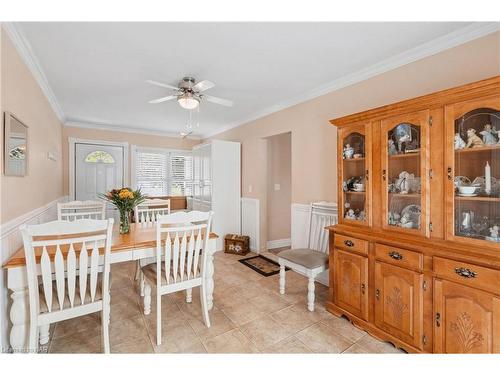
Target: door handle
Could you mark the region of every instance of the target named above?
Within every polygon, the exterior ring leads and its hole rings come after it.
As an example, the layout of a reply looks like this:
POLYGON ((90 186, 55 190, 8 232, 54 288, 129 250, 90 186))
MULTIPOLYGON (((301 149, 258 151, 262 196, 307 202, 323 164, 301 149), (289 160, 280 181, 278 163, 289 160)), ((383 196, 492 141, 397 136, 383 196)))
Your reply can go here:
POLYGON ((364 296, 365 292, 365 285, 363 282, 361 285, 361 292, 364 296))
POLYGON ((438 327, 440 327, 441 323, 441 316, 439 312, 437 312, 435 316, 435 320, 437 328, 438 327))
POLYGON ((386 171, 384 168, 382 172, 382 177, 385 182, 386 179, 386 171))
POLYGON ((378 289, 376 289, 375 296, 378 301, 380 298, 380 290, 378 289))
POLYGON ((448 180, 452 180, 453 178, 452 173, 452 169, 453 168, 449 167, 447 169, 447 176, 448 180))

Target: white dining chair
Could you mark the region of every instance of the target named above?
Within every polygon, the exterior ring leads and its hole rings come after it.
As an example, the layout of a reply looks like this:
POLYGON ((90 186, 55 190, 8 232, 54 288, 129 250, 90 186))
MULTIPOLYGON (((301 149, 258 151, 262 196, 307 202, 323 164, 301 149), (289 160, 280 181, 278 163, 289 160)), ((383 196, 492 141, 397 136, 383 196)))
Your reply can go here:
MULTIPOLYGON (((134 222, 141 226, 146 225, 152 225, 156 223, 158 215, 166 215, 170 214, 170 200, 158 199, 147 199, 135 207, 134 212, 134 222)), ((140 265, 138 260, 136 264, 135 280, 138 280, 140 273, 140 265)), ((141 282, 141 290, 143 289, 143 285, 141 282)))
POLYGON ((113 219, 101 220, 82 219, 73 221, 54 221, 38 225, 20 226, 24 244, 26 263, 29 298, 30 323, 29 336, 29 349, 34 352, 38 350, 38 336, 48 339, 49 324, 101 311, 102 334, 105 354, 110 352, 109 339, 110 297, 109 291, 110 275, 110 254, 112 235, 113 219), (103 267, 100 267, 100 251, 103 258, 103 267), (78 272, 86 268, 89 272, 78 272))
POLYGON ((170 214, 170 200, 156 199, 146 199, 145 201, 135 207, 134 211, 134 215, 135 223, 155 223, 158 216, 161 215, 166 215, 170 214))
POLYGON ((277 254, 280 267, 279 288, 280 294, 285 294, 285 287, 286 267, 307 277, 308 279, 308 293, 307 298, 309 311, 314 311, 315 291, 315 278, 322 272, 328 269, 329 248, 328 237, 328 231, 324 228, 337 223, 337 211, 334 205, 324 202, 318 203, 311 203, 308 223, 307 248, 300 248, 281 251, 277 254))
POLYGON ((92 201, 74 201, 63 203, 57 203, 58 220, 64 220, 71 221, 81 219, 90 219, 105 220, 105 214, 106 206, 105 202, 96 201, 92 201))
POLYGON ((144 278, 144 311, 147 316, 150 312, 151 298, 151 287, 156 285, 157 345, 161 345, 162 338, 161 323, 162 316, 161 301, 161 296, 183 290, 190 292, 193 287, 200 287, 200 300, 205 326, 210 327, 205 287, 205 278, 207 254, 207 248, 212 218, 212 212, 190 211, 192 212, 179 212, 169 215, 159 216, 156 225, 157 238, 156 243, 156 262, 141 266, 141 278, 144 278))

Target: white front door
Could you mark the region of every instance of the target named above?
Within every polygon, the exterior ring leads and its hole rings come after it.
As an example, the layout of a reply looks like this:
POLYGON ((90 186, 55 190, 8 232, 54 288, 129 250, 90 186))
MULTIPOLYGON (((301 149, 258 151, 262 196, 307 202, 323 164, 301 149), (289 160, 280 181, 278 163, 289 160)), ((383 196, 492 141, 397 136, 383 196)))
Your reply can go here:
MULTIPOLYGON (((99 200, 98 195, 116 188, 120 188, 124 186, 124 148, 120 146, 114 146, 94 144, 75 143, 75 200, 99 200)), ((117 213, 113 210, 113 206, 108 205, 106 217, 114 217, 118 219, 117 213)))

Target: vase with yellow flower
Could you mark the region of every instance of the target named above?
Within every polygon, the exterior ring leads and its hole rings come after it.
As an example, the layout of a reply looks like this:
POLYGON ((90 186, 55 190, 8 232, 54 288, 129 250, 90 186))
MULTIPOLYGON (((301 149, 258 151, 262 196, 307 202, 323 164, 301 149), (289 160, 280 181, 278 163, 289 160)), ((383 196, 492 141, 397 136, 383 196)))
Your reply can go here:
POLYGON ((109 192, 105 194, 101 194, 100 197, 105 200, 111 203, 119 210, 120 216, 120 233, 122 234, 129 233, 130 229, 130 215, 133 209, 139 204, 143 202, 147 198, 141 193, 140 189, 134 190, 125 187, 120 189, 114 189, 109 192))

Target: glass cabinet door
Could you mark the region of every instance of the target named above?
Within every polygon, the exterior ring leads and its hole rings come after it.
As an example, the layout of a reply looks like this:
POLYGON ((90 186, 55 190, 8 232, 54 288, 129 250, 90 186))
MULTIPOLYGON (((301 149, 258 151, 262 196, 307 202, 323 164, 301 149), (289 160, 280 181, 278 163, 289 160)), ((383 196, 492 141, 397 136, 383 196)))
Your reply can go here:
POLYGON ((473 241, 493 246, 499 246, 500 240, 500 97, 477 101, 454 104, 445 108, 447 148, 447 170, 448 178, 447 193, 448 197, 447 220, 448 233, 454 240, 473 241))
POLYGON ((371 181, 369 177, 370 163, 370 147, 371 143, 370 136, 371 133, 370 124, 364 125, 351 126, 339 129, 338 145, 339 185, 339 189, 343 192, 340 196, 341 201, 339 205, 339 222, 344 223, 360 225, 371 225, 370 214, 371 181))
POLYGON ((428 110, 388 119, 382 121, 382 154, 381 158, 382 174, 383 228, 409 233, 429 235, 428 219, 429 190, 428 186, 429 160, 427 156, 429 152, 428 139, 429 113, 428 110))

